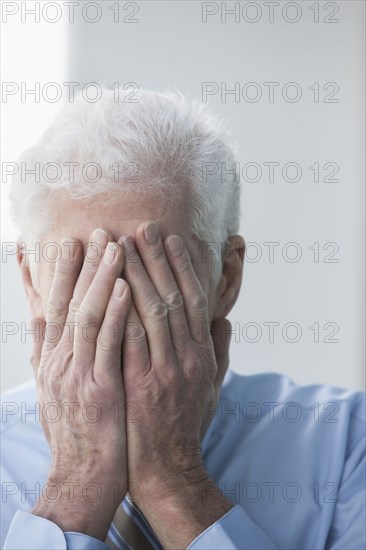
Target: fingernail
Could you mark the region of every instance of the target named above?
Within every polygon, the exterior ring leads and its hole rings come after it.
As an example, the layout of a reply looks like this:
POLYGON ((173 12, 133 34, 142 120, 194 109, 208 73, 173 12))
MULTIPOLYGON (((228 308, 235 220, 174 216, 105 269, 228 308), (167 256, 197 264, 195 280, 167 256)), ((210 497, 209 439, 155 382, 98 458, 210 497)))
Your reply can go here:
POLYGON ((179 236, 175 235, 171 236, 169 236, 169 237, 166 242, 166 243, 168 250, 172 255, 177 257, 181 255, 183 251, 183 244, 182 240, 179 236))
POLYGON ((158 239, 159 232, 157 224, 154 222, 148 222, 144 227, 144 233, 146 242, 151 245, 155 245, 157 243, 158 239))
POLYGON ((135 261, 137 260, 136 255, 136 251, 134 242, 133 238, 129 235, 124 235, 118 240, 119 244, 123 247, 124 251, 125 258, 125 262, 130 262, 135 261))
POLYGON ((104 249, 107 245, 108 241, 108 234, 103 230, 98 228, 94 230, 91 236, 90 240, 99 246, 104 249))
POLYGON ((126 289, 126 283, 123 279, 119 278, 118 278, 115 283, 114 287, 113 292, 116 297, 121 298, 123 295, 126 289))
POLYGON ((113 263, 117 257, 117 244, 115 243, 109 243, 105 251, 103 259, 104 263, 109 264, 113 263))
POLYGON ((132 237, 129 235, 122 235, 118 241, 120 245, 126 248, 129 246, 132 247, 134 246, 134 242, 132 237))

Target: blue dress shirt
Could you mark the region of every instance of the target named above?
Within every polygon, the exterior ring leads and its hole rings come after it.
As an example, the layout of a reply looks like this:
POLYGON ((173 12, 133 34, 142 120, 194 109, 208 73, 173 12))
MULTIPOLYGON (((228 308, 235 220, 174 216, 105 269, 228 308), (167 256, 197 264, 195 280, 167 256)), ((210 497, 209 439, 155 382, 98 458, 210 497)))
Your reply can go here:
MULTIPOLYGON (((214 414, 208 403, 205 412, 213 418, 201 445, 206 469, 225 497, 236 506, 197 537, 189 546, 189 550, 276 549, 299 549, 360 550, 366 548, 365 519, 365 415, 366 394, 326 385, 300 386, 285 376, 273 373, 243 376, 228 371, 221 391, 220 400, 214 414)), ((51 550, 71 549, 108 550, 104 542, 80 533, 64 532, 53 522, 30 513, 47 478, 50 459, 49 448, 35 406, 37 400, 35 382, 31 381, 2 394, 1 448, 2 454, 2 492, 1 547, 5 549, 51 550)))

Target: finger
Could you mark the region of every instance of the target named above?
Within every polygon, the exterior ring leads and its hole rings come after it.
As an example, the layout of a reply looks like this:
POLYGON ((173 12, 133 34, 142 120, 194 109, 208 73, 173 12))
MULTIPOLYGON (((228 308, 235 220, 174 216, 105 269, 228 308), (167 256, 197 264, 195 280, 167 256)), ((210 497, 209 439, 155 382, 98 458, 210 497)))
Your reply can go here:
POLYGON ((74 326, 76 314, 92 282, 100 264, 108 242, 112 240, 112 236, 110 232, 100 228, 96 228, 93 232, 88 243, 82 268, 78 279, 75 285, 74 291, 69 306, 69 310, 67 318, 67 322, 72 327, 74 326))
POLYGON ((127 282, 120 278, 117 278, 114 284, 113 290, 108 303, 104 318, 98 338, 96 352, 93 375, 95 381, 102 387, 116 387, 117 384, 122 382, 121 360, 122 344, 126 321, 128 316, 131 305, 131 294, 127 282))
MULTIPOLYGON (((44 346, 46 323, 46 321, 42 318, 37 317, 32 319, 30 323, 33 340, 33 346, 31 358, 31 363, 34 376, 36 383, 37 393, 40 401, 38 404, 43 407, 44 396, 43 391, 43 380, 44 370, 43 366, 45 362, 42 357, 44 346)), ((47 421, 43 421, 42 425, 45 435, 50 444, 50 429, 47 421)))
POLYGON ((229 365, 229 350, 232 330, 230 320, 221 318, 213 321, 211 325, 211 335, 214 347, 217 366, 217 374, 214 383, 216 392, 218 395, 223 381, 229 365))
POLYGON ((123 373, 126 390, 130 388, 136 390, 138 387, 135 382, 137 382, 146 374, 150 371, 151 365, 148 344, 144 327, 133 302, 132 302, 127 321, 122 346, 122 355, 123 373))
POLYGON ((74 343, 74 348, 75 364, 79 368, 89 370, 95 361, 96 346, 98 337, 104 318, 107 306, 116 280, 121 273, 124 259, 123 251, 120 245, 112 242, 108 244, 97 271, 75 316, 74 343))
POLYGON ((164 245, 167 251, 167 256, 181 292, 183 296, 187 319, 192 337, 199 343, 204 343, 208 324, 208 302, 206 294, 203 291, 202 286, 195 272, 186 246, 181 238, 177 235, 169 235, 164 241, 164 245))
POLYGON ((59 342, 64 331, 66 319, 68 315, 69 304, 72 297, 75 285, 80 271, 82 259, 82 247, 80 241, 69 238, 61 240, 61 255, 56 264, 54 276, 47 304, 47 309, 46 316, 47 320, 45 350, 51 351, 59 342))
POLYGON ((44 341, 46 323, 44 319, 40 318, 33 318, 30 322, 30 326, 32 334, 33 342, 33 346, 31 358, 31 363, 33 371, 34 377, 37 379, 38 370, 40 365, 42 352, 44 341))
POLYGON ((166 305, 168 309, 168 322, 174 347, 178 350, 184 349, 190 335, 184 305, 183 297, 179 289, 167 258, 157 223, 153 221, 141 225, 137 230, 136 235, 136 241, 140 255, 148 275, 160 297, 166 305))
POLYGON ((175 355, 170 333, 167 315, 168 308, 158 294, 147 273, 135 246, 132 236, 122 236, 119 242, 124 244, 126 258, 125 263, 124 274, 130 286, 135 306, 144 327, 146 331, 150 357, 152 365, 165 365, 170 358, 175 355))

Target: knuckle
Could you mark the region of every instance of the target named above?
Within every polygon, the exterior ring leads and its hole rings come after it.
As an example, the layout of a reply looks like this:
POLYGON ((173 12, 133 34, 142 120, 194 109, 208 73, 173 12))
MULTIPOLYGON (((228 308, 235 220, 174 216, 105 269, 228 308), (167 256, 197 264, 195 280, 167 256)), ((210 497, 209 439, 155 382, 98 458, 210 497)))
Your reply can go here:
POLYGON ((152 299, 146 306, 146 311, 148 316, 154 319, 163 319, 167 317, 168 308, 166 304, 161 300, 156 299, 152 299))
POLYGON ((193 311, 200 313, 204 312, 207 308, 208 306, 208 302, 207 295, 202 291, 195 295, 192 299, 192 307, 193 311))
POLYGON ((166 369, 164 376, 165 380, 165 384, 167 388, 170 388, 175 387, 175 388, 179 387, 180 382, 180 378, 178 374, 177 370, 175 367, 171 367, 166 369))
POLYGON ((102 352, 107 353, 112 352, 116 347, 116 341, 111 337, 102 336, 98 338, 98 347, 102 352))
POLYGON ((151 260, 156 261, 162 261, 164 258, 165 260, 165 253, 162 247, 160 246, 156 247, 156 248, 151 250, 149 254, 151 260))
POLYGON ((69 312, 72 316, 76 316, 79 310, 80 306, 80 301, 73 297, 70 302, 69 305, 69 312))
POLYGON ((158 381, 155 377, 151 376, 147 379, 144 389, 144 394, 147 400, 147 402, 154 402, 159 395, 161 394, 162 390, 162 388, 158 381))
POLYGON ((191 357, 185 361, 184 367, 184 371, 187 378, 192 381, 196 381, 198 382, 201 378, 201 371, 200 364, 194 356, 191 357))
POLYGON ((95 323, 96 319, 95 320, 95 316, 92 311, 87 305, 83 304, 81 304, 77 310, 76 313, 76 319, 85 323, 95 323))
POLYGON ((100 350, 104 352, 109 352, 113 350, 120 345, 121 341, 122 331, 119 329, 121 328, 117 323, 112 324, 106 323, 105 320, 100 329, 99 333, 97 337, 97 345, 100 350))
POLYGON ((183 305, 183 299, 182 295, 178 289, 168 293, 164 296, 164 302, 167 306, 168 308, 174 310, 179 309, 184 306, 183 305))
POLYGON ((47 311, 48 317, 58 317, 62 315, 64 311, 64 304, 55 301, 54 299, 50 298, 47 302, 47 311))
MULTIPOLYGON (((107 307, 105 315, 105 322, 109 322, 109 324, 114 320, 121 319, 122 316, 125 311, 125 307, 123 303, 123 302, 115 300, 116 299, 110 299, 110 300, 107 307)), ((114 296, 111 297, 114 298, 114 296)))
POLYGON ((183 273, 189 271, 191 268, 191 264, 189 259, 183 257, 177 264, 175 270, 179 273, 183 273))
POLYGON ((64 376, 65 372, 61 365, 54 365, 52 369, 48 369, 44 370, 43 375, 43 380, 44 386, 46 390, 50 395, 54 395, 55 390, 62 388, 64 383, 64 376))
POLYGON ((50 373, 48 381, 49 386, 53 388, 53 389, 62 387, 63 381, 63 376, 59 373, 55 372, 51 372, 53 373, 50 373))

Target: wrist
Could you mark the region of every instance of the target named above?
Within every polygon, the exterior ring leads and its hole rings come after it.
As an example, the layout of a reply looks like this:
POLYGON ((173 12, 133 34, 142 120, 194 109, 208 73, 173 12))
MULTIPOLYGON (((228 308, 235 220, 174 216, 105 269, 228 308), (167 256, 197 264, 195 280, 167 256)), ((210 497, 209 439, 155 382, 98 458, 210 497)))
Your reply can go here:
POLYGON ((192 460, 178 459, 171 458, 169 463, 157 465, 156 462, 152 468, 139 474, 135 481, 139 488, 138 494, 140 500, 152 503, 156 500, 168 499, 178 494, 194 491, 199 491, 202 486, 209 478, 208 474, 201 458, 192 460))
POLYGON ((71 531, 82 533, 104 541, 109 527, 118 506, 126 494, 126 484, 121 485, 110 477, 106 478, 86 476, 82 473, 75 471, 68 476, 61 476, 59 471, 56 475, 50 474, 42 490, 40 498, 32 510, 32 514, 45 518, 59 526, 64 532, 71 531))
POLYGON ((196 538, 233 508, 233 504, 229 502, 209 476, 206 471, 201 471, 199 476, 195 478, 176 480, 176 490, 172 490, 172 484, 167 491, 161 484, 161 491, 157 490, 154 494, 141 491, 140 499, 136 503, 158 536, 164 547, 173 548, 185 548, 196 538))

